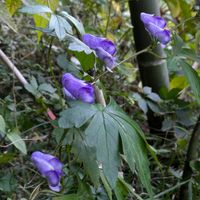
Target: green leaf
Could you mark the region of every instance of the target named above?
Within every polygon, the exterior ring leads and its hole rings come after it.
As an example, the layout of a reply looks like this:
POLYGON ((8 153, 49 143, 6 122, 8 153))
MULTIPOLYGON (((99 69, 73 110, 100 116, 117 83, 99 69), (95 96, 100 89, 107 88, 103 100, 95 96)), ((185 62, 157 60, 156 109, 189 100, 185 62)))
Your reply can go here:
POLYGON ((74 135, 75 139, 73 143, 72 151, 83 164, 84 168, 91 179, 94 185, 97 187, 99 183, 99 176, 100 178, 99 170, 96 159, 95 148, 93 147, 88 146, 87 142, 85 141, 83 132, 77 129, 76 131, 74 128, 74 135))
POLYGON ((149 163, 147 157, 147 143, 145 139, 144 135, 134 121, 129 118, 117 105, 112 99, 108 107, 109 113, 118 124, 118 128, 122 141, 123 148, 124 154, 129 165, 134 174, 135 170, 135 166, 138 173, 139 178, 151 197, 153 196, 153 194, 152 189, 150 181, 150 176, 149 163))
POLYGON ((68 49, 69 47, 69 50, 80 52, 84 51, 86 54, 90 54, 95 52, 92 50, 86 45, 81 41, 76 38, 72 36, 69 36, 68 34, 67 39, 72 42, 70 43, 68 49))
POLYGON ((80 22, 75 18, 67 13, 66 11, 62 11, 60 14, 65 17, 73 24, 74 24, 74 25, 81 35, 85 34, 85 31, 83 26, 81 22, 80 22))
POLYGON ((74 127, 78 128, 80 127, 88 121, 97 111, 96 107, 92 105, 86 103, 80 102, 76 102, 72 108, 69 108, 62 112, 61 111, 61 116, 58 121, 59 127, 64 128, 70 128, 74 127))
POLYGON ((142 98, 142 97, 139 93, 135 93, 131 96, 129 97, 132 98, 137 101, 138 105, 144 113, 147 113, 148 109, 147 104, 144 98, 142 98))
MULTIPOLYGON (((42 16, 38 14, 34 14, 33 16, 34 18, 35 26, 38 27, 42 28, 46 28, 48 24, 48 20, 42 16)), ((59 1, 60 0, 36 0, 36 3, 39 4, 49 6, 50 8, 53 12, 57 9, 59 1)), ((37 31, 38 35, 38 40, 39 42, 42 34, 42 32, 41 31, 37 31)), ((50 13, 46 13, 47 17, 50 17, 50 13)))
POLYGON ((116 196, 117 200, 122 200, 126 199, 127 196, 129 192, 122 182, 118 180, 115 189, 114 187, 114 192, 116 196))
POLYGON ((5 164, 14 159, 15 158, 15 154, 13 153, 4 153, 0 154, 0 164, 5 164))
POLYGON ((111 189, 103 173, 100 173, 101 180, 103 184, 109 198, 109 200, 112 200, 112 187, 111 189))
POLYGON ((188 83, 185 77, 183 76, 175 76, 170 82, 170 89, 177 88, 183 89, 187 87, 188 85, 188 83))
POLYGON ((90 105, 76 102, 72 104, 72 107, 66 110, 62 113, 60 118, 58 122, 60 127, 67 128, 74 127, 80 127, 84 124, 88 123, 89 124, 85 130, 85 136, 86 144, 90 147, 95 147, 96 153, 97 161, 102 164, 103 173, 110 186, 114 188, 116 184, 118 173, 118 168, 120 160, 119 153, 119 137, 120 135, 122 140, 123 146, 123 151, 130 168, 135 174, 135 166, 139 177, 142 183, 147 190, 150 196, 152 196, 152 190, 150 182, 150 174, 149 165, 147 157, 147 148, 157 162, 156 156, 153 150, 146 141, 143 133, 136 123, 128 117, 116 103, 112 99, 110 104, 105 108, 100 105, 90 105))
POLYGON ((2 116, 1 114, 0 117, 0 134, 3 138, 5 136, 6 130, 6 125, 3 117, 2 116))
POLYGON ((187 63, 183 61, 181 62, 181 66, 183 70, 184 74, 186 77, 196 98, 198 103, 200 104, 200 77, 199 77, 197 72, 187 63))
POLYGON ((133 199, 142 200, 143 200, 139 195, 135 193, 135 189, 125 181, 122 177, 118 177, 118 183, 117 181, 118 186, 115 190, 115 194, 118 194, 118 198, 120 198, 116 200, 124 200, 125 198, 121 197, 128 193, 132 194, 135 198, 133 199), (119 191, 116 191, 117 190, 119 191))
POLYGON ((17 9, 19 9, 22 4, 22 1, 20 0, 13 0, 15 1, 11 0, 6 0, 5 3, 6 3, 6 7, 9 12, 11 16, 15 13, 17 9))
POLYGON ((27 154, 27 151, 26 146, 24 141, 19 134, 20 133, 16 130, 14 130, 6 135, 8 139, 12 142, 12 144, 24 154, 27 154))
POLYGON ((81 74, 78 67, 74 64, 73 63, 68 61, 66 55, 64 54, 62 54, 58 56, 56 60, 58 65, 67 72, 71 73, 77 77, 80 77, 81 79, 81 74))
POLYGON ((6 8, 3 3, 0 2, 0 9, 1 7, 0 12, 0 22, 3 22, 4 23, 11 29, 15 32, 17 33, 17 28, 15 23, 12 18, 9 14, 6 8))
POLYGON ((14 174, 11 174, 9 173, 5 175, 0 174, 0 191, 6 192, 10 192, 9 193, 15 190, 16 190, 17 186, 17 181, 14 177, 14 174))
POLYGON ((185 57, 198 62, 199 64, 200 62, 200 56, 196 54, 196 52, 192 49, 186 48, 182 48, 178 54, 178 56, 185 57))
POLYGON ((174 18, 178 17, 181 11, 180 0, 165 0, 165 1, 167 4, 170 10, 172 15, 174 18))
POLYGON ((42 83, 44 84, 39 85, 38 90, 42 92, 47 92, 51 94, 55 93, 56 89, 51 86, 51 85, 47 83, 42 83))
POLYGON ((67 33, 72 34, 73 34, 71 25, 62 17, 61 16, 52 14, 49 22, 49 29, 54 30, 56 34, 59 39, 59 40, 63 40, 65 37, 67 33))
POLYGON ((29 5, 22 7, 19 11, 23 13, 33 14, 46 13, 52 13, 52 11, 48 6, 42 5, 29 5))
POLYGON ((89 146, 93 146, 96 147, 97 155, 97 159, 101 164, 102 162, 103 171, 108 181, 112 188, 114 188, 116 183, 118 173, 119 159, 119 152, 118 154, 119 146, 119 139, 118 128, 116 123, 115 120, 110 117, 105 111, 101 110, 99 110, 95 115, 91 121, 89 125, 85 131, 86 137, 86 141, 89 146))
POLYGON ((88 71, 90 69, 94 68, 95 61, 95 57, 94 53, 89 54, 85 54, 82 50, 82 52, 75 51, 74 53, 76 57, 79 61, 80 62, 82 67, 84 71, 88 71))

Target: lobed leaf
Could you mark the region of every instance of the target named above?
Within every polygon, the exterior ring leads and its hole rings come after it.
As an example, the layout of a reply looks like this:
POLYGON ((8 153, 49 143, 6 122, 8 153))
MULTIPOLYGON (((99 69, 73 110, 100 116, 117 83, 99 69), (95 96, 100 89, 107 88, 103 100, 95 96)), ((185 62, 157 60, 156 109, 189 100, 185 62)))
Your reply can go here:
POLYGON ((52 13, 52 11, 48 6, 42 5, 29 5, 22 7, 19 11, 23 13, 32 14, 48 13, 52 13))

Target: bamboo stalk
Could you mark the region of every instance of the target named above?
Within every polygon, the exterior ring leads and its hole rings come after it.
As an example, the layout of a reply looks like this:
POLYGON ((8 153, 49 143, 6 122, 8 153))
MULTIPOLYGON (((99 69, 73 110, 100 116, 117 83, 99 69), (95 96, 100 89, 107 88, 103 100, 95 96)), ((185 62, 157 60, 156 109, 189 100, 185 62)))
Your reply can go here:
MULTIPOLYGON (((193 160, 197 159, 198 157, 199 142, 200 138, 200 114, 197 121, 197 122, 193 130, 190 141, 189 143, 187 152, 184 166, 182 178, 182 181, 185 181, 191 178, 193 174, 192 167, 191 169, 190 162, 193 160)), ((189 198, 191 194, 189 194, 189 183, 186 184, 181 186, 179 194, 179 200, 189 200, 189 198)))
MULTIPOLYGON (((137 58, 140 74, 141 79, 143 86, 147 86, 151 87, 153 92, 159 93, 162 87, 167 87, 168 89, 169 84, 169 80, 167 67, 166 62, 164 59, 165 55, 161 45, 157 45, 151 52, 146 52, 137 56, 137 58)), ((152 44, 152 40, 147 31, 145 30, 144 25, 140 19, 140 13, 145 12, 151 14, 160 15, 159 4, 159 0, 129 0, 129 4, 131 16, 131 20, 134 28, 133 29, 134 38, 135 42, 136 50, 138 52, 152 44)), ((160 133, 162 125, 162 118, 155 117, 153 112, 149 111, 147 114, 149 127, 150 127, 150 132, 155 133, 160 133)))

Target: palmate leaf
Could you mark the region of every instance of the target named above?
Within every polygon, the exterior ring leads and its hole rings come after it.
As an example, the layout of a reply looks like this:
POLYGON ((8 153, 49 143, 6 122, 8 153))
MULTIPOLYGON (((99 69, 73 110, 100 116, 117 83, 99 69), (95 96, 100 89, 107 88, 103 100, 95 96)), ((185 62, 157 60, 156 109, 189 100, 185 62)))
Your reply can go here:
POLYGON ((97 155, 97 159, 102 165, 104 174, 112 188, 116 187, 115 186, 118 174, 119 158, 119 140, 118 127, 116 121, 109 116, 105 111, 106 110, 99 110, 94 116, 90 123, 85 132, 86 136, 86 140, 89 145, 92 146, 96 147, 97 155))
POLYGON ((115 100, 111 100, 109 105, 105 108, 100 105, 92 105, 81 103, 76 103, 70 108, 61 113, 61 117, 58 122, 60 127, 64 128, 79 127, 83 126, 87 122, 88 125, 85 129, 85 138, 87 145, 96 149, 96 153, 97 161, 102 164, 103 172, 108 182, 113 189, 115 187, 118 175, 118 169, 120 161, 119 151, 120 136, 122 143, 124 156, 127 162, 133 173, 135 173, 135 169, 136 170, 140 180, 152 198, 152 190, 150 182, 150 176, 149 163, 147 157, 147 147, 151 152, 155 156, 152 150, 146 141, 143 133, 136 123, 128 117, 114 101, 115 100))
POLYGON ((62 10, 61 15, 71 22, 76 28, 79 32, 81 35, 85 34, 85 31, 82 23, 77 20, 77 19, 70 15, 65 11, 63 11, 62 10))
MULTIPOLYGON (((47 27, 48 23, 48 19, 47 19, 40 15, 36 14, 33 15, 34 19, 34 20, 36 27, 45 28, 47 27)), ((36 0, 36 3, 39 4, 49 6, 50 8, 53 12, 57 9, 59 2, 59 0, 36 0)), ((38 40, 39 42, 42 34, 42 32, 41 31, 37 31, 38 33, 38 40)), ((50 14, 45 14, 49 17, 50 17, 50 14)))
POLYGON ((52 11, 48 6, 42 5, 29 5, 22 7, 19 11, 23 13, 32 14, 47 13, 52 13, 52 11))
POLYGON ((63 40, 65 37, 67 33, 73 34, 71 25, 61 16, 52 14, 49 22, 49 28, 50 30, 54 30, 56 34, 59 39, 59 40, 63 40))
POLYGON ((90 177, 92 181, 95 186, 98 186, 99 182, 99 177, 100 175, 98 165, 96 161, 95 147, 90 147, 84 139, 85 136, 84 135, 82 131, 78 129, 70 129, 72 130, 74 134, 74 139, 75 137, 72 147, 72 152, 74 153, 78 160, 82 162, 85 169, 87 173, 90 177))

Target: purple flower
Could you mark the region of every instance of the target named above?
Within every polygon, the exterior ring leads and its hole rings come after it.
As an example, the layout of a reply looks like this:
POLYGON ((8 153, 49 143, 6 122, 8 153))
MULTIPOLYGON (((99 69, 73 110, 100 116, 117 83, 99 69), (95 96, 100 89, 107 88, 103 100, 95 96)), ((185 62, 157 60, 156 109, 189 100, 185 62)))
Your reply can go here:
POLYGON ((65 73, 62 78, 62 83, 64 90, 65 95, 70 99, 75 100, 80 100, 87 103, 94 103, 94 89, 92 85, 83 81, 83 80, 78 79, 71 74, 69 73, 65 73))
POLYGON ((156 16, 142 12, 140 15, 140 17, 142 21, 144 24, 145 28, 149 33, 152 37, 156 38, 161 44, 166 45, 170 40, 170 31, 163 28, 166 26, 166 22, 165 21, 162 17, 158 16, 156 16))
POLYGON ((107 68, 112 69, 115 65, 115 59, 114 55, 116 52, 116 48, 113 42, 105 38, 99 37, 94 36, 90 34, 84 34, 82 37, 82 41, 88 46, 95 51, 100 60, 102 60, 105 64, 107 68))
POLYGON ((59 192, 61 189, 60 179, 63 174, 62 167, 63 169, 63 164, 55 157, 49 154, 46 154, 39 151, 35 151, 37 152, 33 152, 31 156, 31 159, 36 167, 43 177, 44 177, 48 180, 49 188, 54 191, 59 192))

